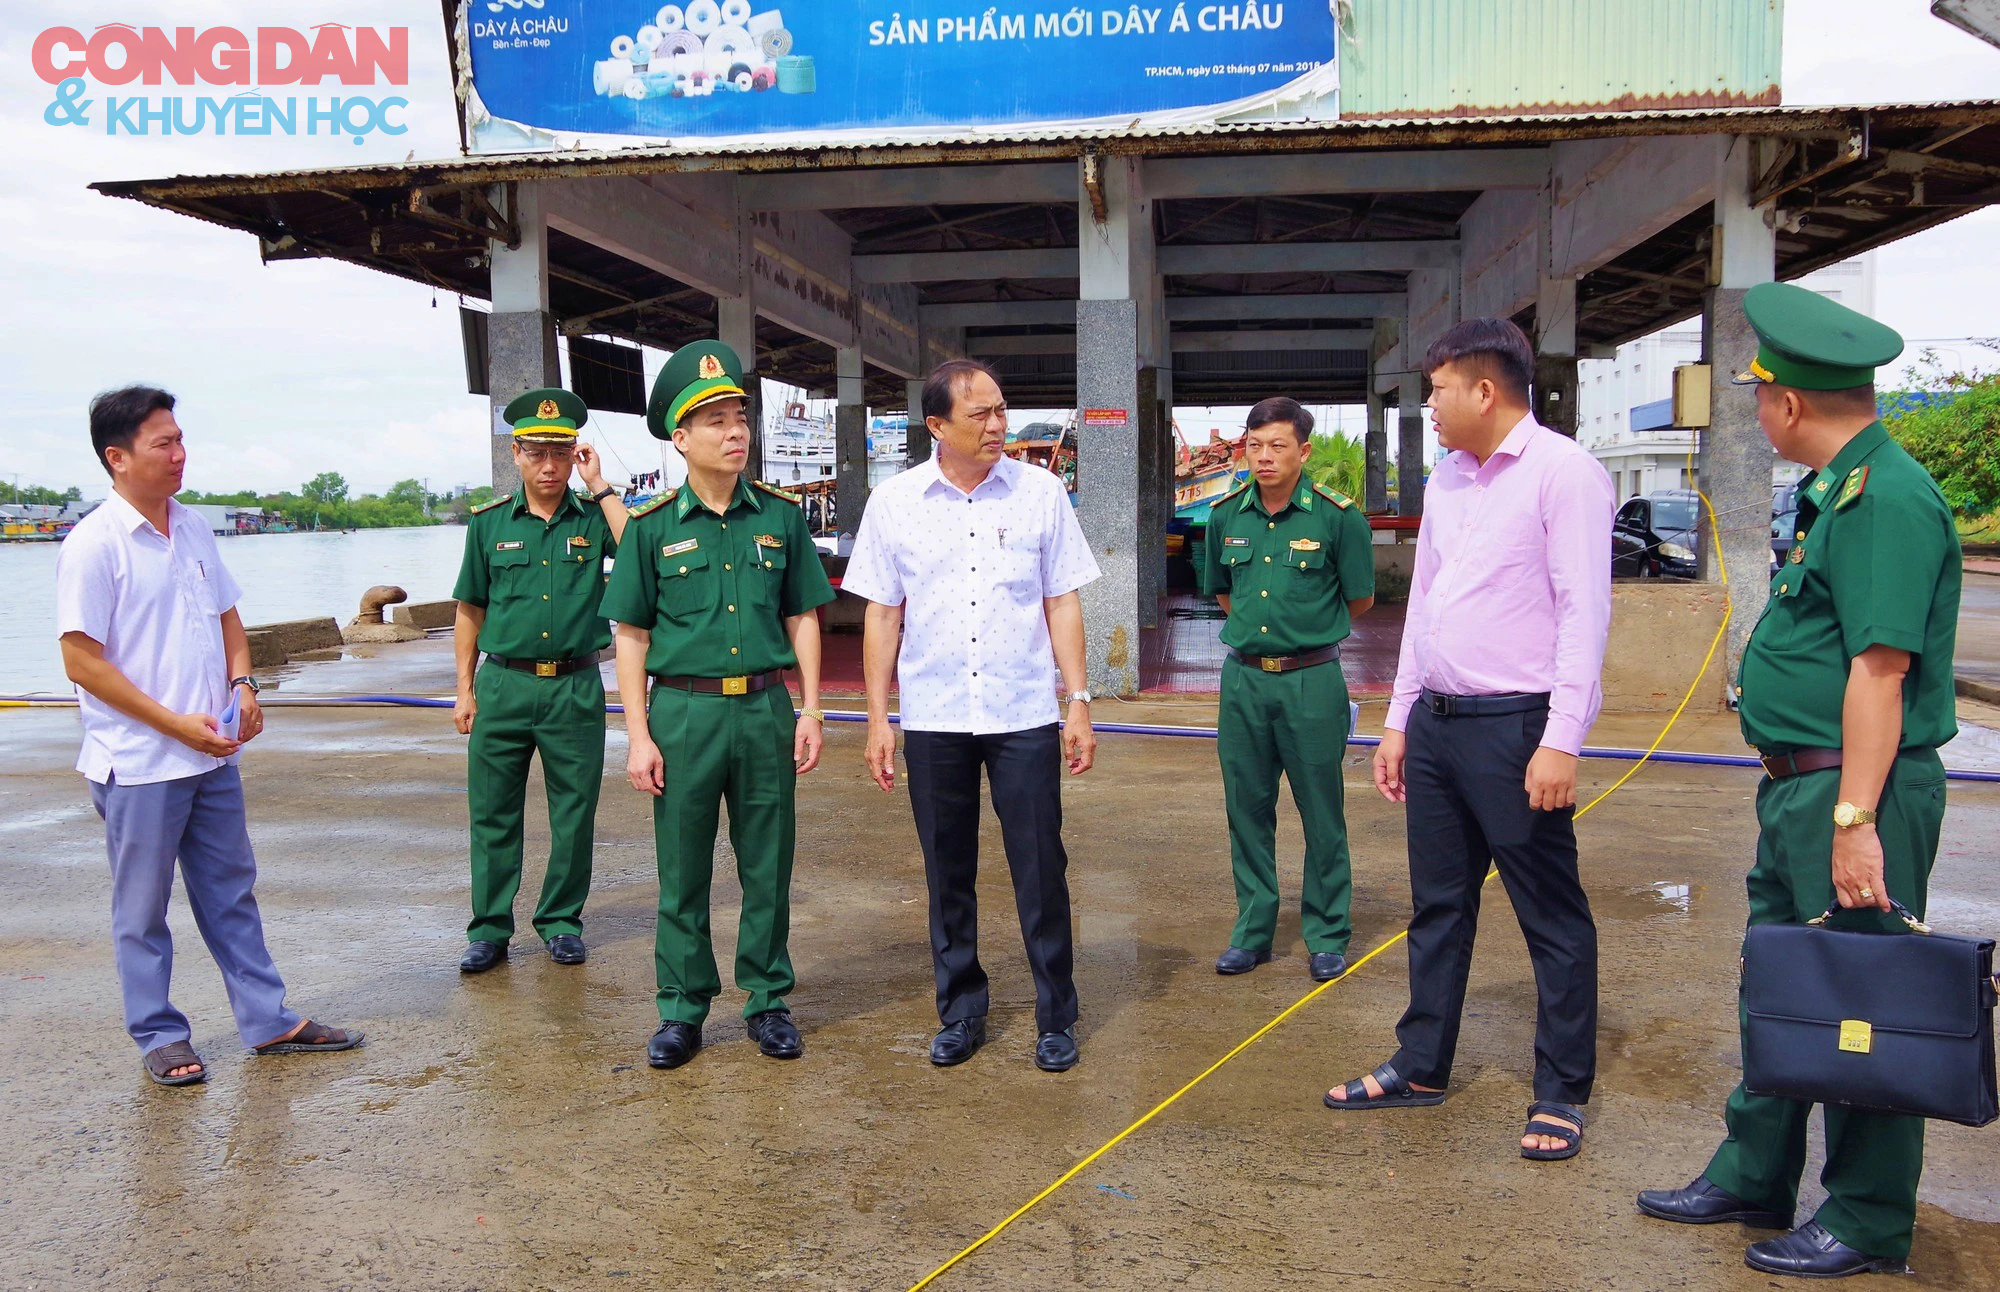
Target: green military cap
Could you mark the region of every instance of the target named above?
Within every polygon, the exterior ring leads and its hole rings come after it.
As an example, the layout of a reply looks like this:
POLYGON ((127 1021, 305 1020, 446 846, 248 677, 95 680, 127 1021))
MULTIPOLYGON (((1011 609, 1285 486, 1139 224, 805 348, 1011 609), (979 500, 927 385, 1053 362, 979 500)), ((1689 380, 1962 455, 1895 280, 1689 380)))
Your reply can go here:
POLYGON ((1749 289, 1743 300, 1743 312, 1761 342, 1759 352, 1747 371, 1734 378, 1734 384, 1774 383, 1806 390, 1837 390, 1869 385, 1875 380, 1875 369, 1892 361, 1904 350, 1904 339, 1894 329, 1808 289, 1785 283, 1763 283, 1749 289))
POLYGON ((666 441, 683 418, 697 408, 719 398, 744 397, 742 362, 732 348, 718 341, 697 341, 675 351, 655 380, 646 414, 648 430, 655 437, 666 441))
POLYGON ((587 420, 587 406, 580 397, 564 389, 551 387, 531 390, 513 399, 504 409, 503 416, 513 428, 514 439, 521 441, 556 443, 574 443, 578 430, 587 420))

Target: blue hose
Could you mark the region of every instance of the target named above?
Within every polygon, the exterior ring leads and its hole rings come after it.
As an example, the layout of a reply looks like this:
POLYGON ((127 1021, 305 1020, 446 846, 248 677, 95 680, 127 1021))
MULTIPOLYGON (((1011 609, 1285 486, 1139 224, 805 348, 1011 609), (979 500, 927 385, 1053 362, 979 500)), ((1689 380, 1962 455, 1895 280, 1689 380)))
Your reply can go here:
MULTIPOLYGON (((1752 756, 1661 751, 1649 755, 1641 749, 1585 747, 1581 752, 1584 758, 1615 761, 1649 761, 1687 765, 1761 769, 1761 760, 1752 756)), ((392 695, 356 695, 332 697, 273 698, 282 707, 344 706, 373 704, 422 708, 453 708, 452 700, 392 695)), ((1217 738, 1216 728, 1132 723, 1094 723, 1093 730, 1107 734, 1208 739, 1217 738)), ((2000 783, 2000 772, 1947 769, 1947 779, 1980 783, 2000 783)), ((864 713, 831 711, 825 715, 828 722, 866 722, 864 713)), ((75 702, 55 697, 0 697, 32 704, 67 705, 75 702)), ((1371 748, 1380 744, 1379 737, 1351 736, 1349 745, 1371 748)), ((623 715, 623 705, 606 704, 606 712, 623 715)), ((890 722, 897 723, 899 718, 891 714, 890 722)))

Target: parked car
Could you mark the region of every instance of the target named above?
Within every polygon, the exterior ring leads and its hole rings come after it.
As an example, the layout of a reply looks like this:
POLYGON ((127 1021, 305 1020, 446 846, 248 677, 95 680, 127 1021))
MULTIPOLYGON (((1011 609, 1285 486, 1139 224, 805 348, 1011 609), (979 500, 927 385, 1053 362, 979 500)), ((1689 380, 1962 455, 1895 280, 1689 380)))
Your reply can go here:
POLYGON ((1694 490, 1669 490, 1627 500, 1615 515, 1613 537, 1613 576, 1692 578, 1696 577, 1696 539, 1701 503, 1694 490))
POLYGON ((1774 569, 1786 560, 1798 534, 1798 485, 1794 483, 1775 488, 1774 494, 1771 539, 1774 569))

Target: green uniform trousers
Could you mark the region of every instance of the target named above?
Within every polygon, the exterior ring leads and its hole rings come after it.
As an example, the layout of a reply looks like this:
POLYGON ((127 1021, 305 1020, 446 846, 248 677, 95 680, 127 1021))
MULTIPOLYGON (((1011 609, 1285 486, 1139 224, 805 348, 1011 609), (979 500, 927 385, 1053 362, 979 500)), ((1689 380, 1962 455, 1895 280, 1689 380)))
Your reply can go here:
POLYGON ((515 931, 512 907, 522 876, 524 808, 531 758, 541 753, 551 832, 550 854, 533 923, 543 940, 562 934, 579 934, 591 877, 595 819, 603 773, 605 734, 604 688, 596 667, 544 679, 487 662, 476 673, 474 694, 478 706, 469 740, 467 787, 470 815, 472 917, 467 930, 469 941, 507 942, 515 931))
MULTIPOLYGON (((1869 1113, 1825 1107, 1826 1162, 1821 1179, 1829 1195, 1815 1218, 1842 1243, 1878 1258, 1903 1260, 1911 1249, 1925 1123, 1918 1117, 1869 1113)), ((1749 924, 1800 923, 1818 916, 1836 901, 1831 879, 1832 811, 1839 795, 1839 769, 1829 769, 1778 780, 1764 780, 1757 799, 1760 834, 1756 862, 1748 877, 1749 924)), ((1728 1135, 1704 1173, 1713 1183, 1747 1202, 1788 1215, 1794 1210, 1805 1160, 1809 1103, 1746 1093, 1740 1082, 1725 1106, 1728 1135)), ((1898 756, 1880 802, 1877 829, 1885 858, 1884 877, 1888 892, 1922 919, 1946 801, 1945 771, 1936 750, 1916 750, 1898 756)), ((1906 932, 1894 915, 1873 910, 1836 916, 1837 927, 1892 935, 1906 932)))
POLYGON ((647 725, 665 761, 664 793, 653 801, 660 890, 655 950, 658 1006, 662 1020, 701 1024, 721 987, 710 930, 711 884, 720 805, 727 802, 730 839, 742 893, 735 964, 735 984, 748 994, 743 1016, 786 1007, 784 997, 796 983, 789 955, 789 892, 796 839, 794 740, 796 721, 787 690, 779 685, 743 696, 700 694, 659 686, 652 688, 647 725))
POLYGON ((1350 939, 1350 859, 1344 814, 1342 769, 1350 719, 1348 691, 1338 660, 1283 673, 1266 673, 1229 658, 1223 668, 1217 746, 1224 788, 1233 873, 1239 912, 1229 944, 1255 953, 1272 949, 1279 903, 1275 843, 1279 775, 1284 773, 1303 821, 1305 843, 1301 930, 1309 953, 1345 953, 1350 939))

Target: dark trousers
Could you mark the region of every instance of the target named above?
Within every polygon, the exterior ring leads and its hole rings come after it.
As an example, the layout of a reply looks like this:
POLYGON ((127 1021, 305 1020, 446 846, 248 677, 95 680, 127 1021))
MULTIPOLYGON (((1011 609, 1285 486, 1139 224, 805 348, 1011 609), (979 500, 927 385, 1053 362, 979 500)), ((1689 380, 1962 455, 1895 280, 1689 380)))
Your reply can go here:
POLYGON ((1038 1031, 1063 1031, 1075 1023, 1079 1007, 1072 976, 1073 948, 1066 854, 1061 838, 1060 776, 1063 763, 1058 726, 1053 724, 1028 730, 990 734, 906 731, 905 754, 914 817, 925 860, 938 1013, 945 1025, 988 1013, 988 978, 978 960, 976 878, 978 865, 980 768, 985 768, 1008 859, 1027 956, 1036 986, 1038 1031))
POLYGON ((1527 764, 1537 749, 1546 724, 1546 710, 1501 715, 1440 717, 1419 701, 1409 718, 1404 778, 1407 789, 1406 826, 1414 908, 1408 935, 1410 1004, 1397 1029, 1401 1049, 1391 1062, 1407 1081, 1442 1088, 1449 1080, 1460 1026, 1483 884, 1489 864, 1496 865, 1525 937, 1534 970, 1538 996, 1534 1097, 1580 1105, 1589 1099, 1595 1072, 1597 1001, 1596 930, 1578 874, 1573 808, 1552 812, 1530 809, 1524 785, 1527 764))

